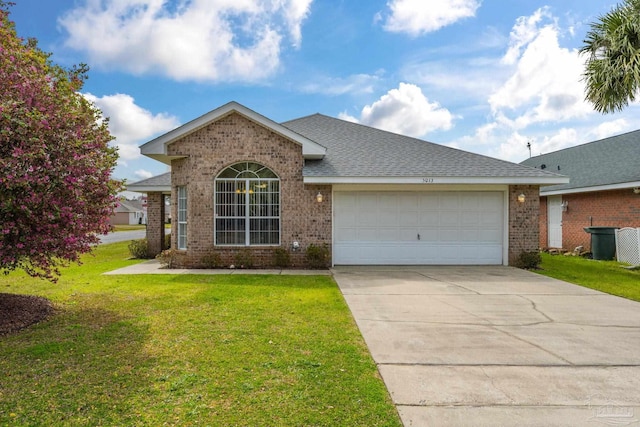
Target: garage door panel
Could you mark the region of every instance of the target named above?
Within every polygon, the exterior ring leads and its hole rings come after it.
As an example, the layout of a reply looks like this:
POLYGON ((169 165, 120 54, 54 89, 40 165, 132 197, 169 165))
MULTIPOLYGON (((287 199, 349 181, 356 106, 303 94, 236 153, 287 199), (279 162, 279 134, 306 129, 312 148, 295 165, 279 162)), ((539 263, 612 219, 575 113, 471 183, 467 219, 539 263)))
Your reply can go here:
POLYGON ((400 234, 401 230, 396 227, 387 227, 379 229, 379 241, 386 242, 402 241, 400 234))
POLYGON ((405 193, 398 197, 396 203, 399 210, 404 211, 419 211, 419 197, 415 194, 405 193))
POLYGON ((456 226, 460 223, 459 212, 457 211, 450 211, 446 210, 439 213, 439 219, 438 224, 443 227, 452 226, 456 226))
POLYGON ((480 241, 480 234, 479 230, 475 229, 468 229, 459 234, 459 241, 465 243, 476 242, 480 241))
MULTIPOLYGON (((420 232, 421 231, 416 232, 416 228, 414 227, 410 227, 412 228, 403 228, 399 230, 398 234, 399 238, 398 240, 404 242, 409 242, 418 241, 417 237, 420 232)), ((422 234, 421 237, 423 237, 422 234)))
POLYGON ((498 228, 502 226, 502 216, 501 212, 488 212, 482 211, 478 213, 479 225, 482 227, 492 226, 493 227, 498 228))
POLYGON ((431 225, 439 225, 440 215, 437 210, 425 210, 420 212, 419 211, 420 219, 419 224, 428 226, 431 225))
POLYGON ((496 230, 478 230, 478 235, 477 242, 486 243, 501 244, 502 241, 501 238, 496 230))
POLYGON ((502 264, 503 248, 503 192, 435 192, 415 193, 355 192, 338 192, 335 197, 334 246, 334 263, 342 264, 502 264))
POLYGON ((404 211, 400 210, 398 213, 398 223, 402 226, 417 226, 420 222, 420 216, 418 211, 404 211))
MULTIPOLYGON (((422 227, 416 231, 411 230, 412 234, 414 240, 418 240, 418 234, 420 237, 419 241, 426 242, 437 242, 439 239, 439 230, 436 228, 426 228, 422 227)), ((407 234, 410 232, 407 230, 407 234)))
POLYGON ((359 228, 357 231, 357 241, 370 242, 374 242, 379 240, 378 229, 376 228, 359 228))
POLYGON ((478 211, 464 211, 460 213, 460 224, 465 227, 474 226, 476 227, 480 225, 481 221, 478 214, 478 211))

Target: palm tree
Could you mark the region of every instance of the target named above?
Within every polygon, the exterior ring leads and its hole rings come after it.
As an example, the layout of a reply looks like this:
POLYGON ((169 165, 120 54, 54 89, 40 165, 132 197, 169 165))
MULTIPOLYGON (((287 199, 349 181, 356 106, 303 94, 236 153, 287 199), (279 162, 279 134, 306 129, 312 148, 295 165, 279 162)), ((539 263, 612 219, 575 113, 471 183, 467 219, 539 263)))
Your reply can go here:
POLYGON ((588 55, 583 76, 586 83, 586 98, 594 107, 596 111, 603 113, 612 113, 621 110, 636 99, 640 85, 640 0, 625 0, 608 13, 600 17, 596 22, 592 23, 584 41, 584 46, 580 49, 580 53, 588 55))

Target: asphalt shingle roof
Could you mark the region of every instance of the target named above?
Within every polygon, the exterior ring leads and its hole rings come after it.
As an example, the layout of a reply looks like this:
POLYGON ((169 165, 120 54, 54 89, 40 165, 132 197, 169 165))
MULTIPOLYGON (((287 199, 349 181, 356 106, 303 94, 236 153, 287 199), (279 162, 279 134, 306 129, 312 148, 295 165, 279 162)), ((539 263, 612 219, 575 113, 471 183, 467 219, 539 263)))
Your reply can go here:
POLYGON ((570 177, 570 183, 550 186, 543 188, 545 192, 583 188, 636 182, 640 182, 640 130, 631 132, 580 145, 550 153, 533 157, 522 162, 521 164, 541 169, 544 164, 544 170, 561 173, 570 177))
POLYGON ((115 212, 125 213, 130 212, 142 212, 142 202, 139 200, 120 200, 116 207, 115 212))
POLYGON ((305 162, 304 175, 310 177, 410 177, 422 176, 445 177, 552 177, 557 175, 541 170, 468 152, 346 121, 319 114, 309 116, 282 123, 286 127, 326 147, 327 152, 323 160, 309 160, 305 162))
MULTIPOLYGON (((567 178, 550 170, 543 170, 464 151, 418 139, 319 114, 316 114, 285 122, 279 125, 327 149, 323 159, 317 160, 306 159, 302 175, 311 178, 366 178, 410 178, 423 177, 484 179, 496 178, 500 179, 511 178, 521 183, 530 179, 537 182, 557 182, 567 178)), ((165 192, 171 185, 170 171, 163 174, 127 185, 130 190, 142 192, 162 188, 165 192)))
POLYGON ((135 187, 141 188, 144 187, 163 187, 170 188, 171 184, 171 172, 167 172, 162 174, 146 179, 135 182, 127 185, 127 189, 131 189, 131 191, 136 191, 135 187))

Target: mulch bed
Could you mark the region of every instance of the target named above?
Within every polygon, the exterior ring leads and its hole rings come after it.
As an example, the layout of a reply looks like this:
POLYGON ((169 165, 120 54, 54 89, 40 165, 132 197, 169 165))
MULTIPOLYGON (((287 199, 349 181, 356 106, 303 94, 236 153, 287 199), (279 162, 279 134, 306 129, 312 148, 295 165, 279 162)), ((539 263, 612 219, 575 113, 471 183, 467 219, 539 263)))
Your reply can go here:
POLYGON ((45 319, 54 313, 54 308, 51 302, 45 298, 35 296, 0 293, 0 335, 6 335, 18 331, 45 319))

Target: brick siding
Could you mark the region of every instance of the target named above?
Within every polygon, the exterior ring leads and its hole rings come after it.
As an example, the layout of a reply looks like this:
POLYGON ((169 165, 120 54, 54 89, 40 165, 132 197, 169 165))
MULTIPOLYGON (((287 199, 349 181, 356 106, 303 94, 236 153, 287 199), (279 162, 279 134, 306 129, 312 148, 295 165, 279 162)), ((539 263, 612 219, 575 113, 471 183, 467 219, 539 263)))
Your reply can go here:
POLYGON ((151 256, 153 256, 161 252, 164 248, 164 226, 165 210, 164 195, 159 192, 150 192, 147 196, 147 201, 148 205, 147 210, 147 229, 146 234, 148 242, 148 251, 151 256))
MULTIPOLYGON (((640 227, 640 195, 636 194, 630 188, 628 189, 562 195, 562 200, 568 202, 568 209, 563 213, 562 224, 562 234, 563 248, 572 250, 579 246, 584 246, 585 250, 591 250, 591 235, 584 231, 584 227, 595 226, 640 227)), ((547 238, 546 227, 547 223, 546 212, 546 197, 542 197, 545 206, 544 217, 540 219, 540 227, 544 232, 540 239, 542 247, 547 247, 547 238)))
POLYGON ((533 252, 539 250, 539 209, 540 205, 539 186, 535 185, 514 185, 509 187, 509 265, 515 265, 521 253, 526 252, 533 252), (518 202, 518 195, 525 194, 525 203, 518 202))
MULTIPOLYGON (((331 186, 303 184, 302 170, 304 163, 301 146, 234 112, 168 146, 168 154, 188 157, 172 161, 172 217, 177 219, 176 186, 187 186, 187 238, 188 246, 186 251, 176 251, 175 267, 201 267, 203 258, 215 252, 219 255, 224 265, 236 264, 236 255, 241 251, 250 251, 256 267, 270 267, 274 260, 275 246, 235 247, 214 246, 214 179, 226 167, 241 161, 256 162, 269 168, 280 178, 280 199, 281 247, 289 251, 292 267, 304 266, 304 250, 311 244, 331 244, 331 186), (300 242, 301 250, 294 252, 291 245, 295 241, 300 242), (318 203, 315 196, 320 191, 323 195, 323 203, 318 203)), ((176 247, 176 233, 172 233, 172 247, 176 247)))

